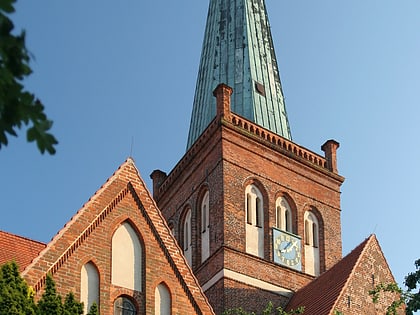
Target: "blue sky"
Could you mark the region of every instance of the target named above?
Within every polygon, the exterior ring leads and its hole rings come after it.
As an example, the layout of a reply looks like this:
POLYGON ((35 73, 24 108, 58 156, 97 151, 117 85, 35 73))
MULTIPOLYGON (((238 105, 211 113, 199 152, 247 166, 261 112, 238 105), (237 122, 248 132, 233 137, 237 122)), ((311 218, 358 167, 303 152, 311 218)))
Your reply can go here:
MULTIPOLYGON (((26 29, 28 47, 35 57, 32 66, 34 73, 25 83, 45 103, 47 115, 55 122, 52 131, 60 142, 55 156, 40 155, 34 144, 26 144, 24 132, 0 151, 0 186, 1 212, 0 229, 38 240, 48 242, 118 167, 129 155, 133 156, 142 176, 150 187, 149 175, 155 168, 169 172, 185 152, 191 110, 208 5, 208 1, 187 0, 177 1, 127 1, 92 0, 88 1, 20 0, 13 18, 17 27, 26 29)), ((420 170, 419 116, 420 68, 420 2, 416 0, 288 1, 266 0, 293 139, 297 143, 319 153, 321 144, 332 138, 340 142, 338 157, 339 172, 347 178, 342 187, 342 215, 343 255, 347 253, 372 233, 376 234, 396 279, 400 284, 408 272, 414 270, 413 260, 420 258, 420 251, 417 245, 420 211, 418 202, 420 170)))

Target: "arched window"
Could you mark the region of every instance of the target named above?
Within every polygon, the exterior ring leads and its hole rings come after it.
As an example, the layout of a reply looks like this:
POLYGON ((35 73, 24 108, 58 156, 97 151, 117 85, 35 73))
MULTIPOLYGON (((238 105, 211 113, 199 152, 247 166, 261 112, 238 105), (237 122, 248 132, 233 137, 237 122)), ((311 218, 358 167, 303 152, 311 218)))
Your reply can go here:
POLYGON ((246 251, 251 254, 261 257, 265 256, 264 255, 264 231, 263 224, 264 226, 263 209, 263 198, 261 193, 258 188, 254 185, 248 185, 245 190, 245 203, 246 237, 246 251))
POLYGON ((209 213, 209 193, 207 190, 203 197, 201 204, 201 233, 202 231, 201 238, 201 261, 203 262, 209 257, 210 253, 210 225, 209 218, 210 220, 209 213))
POLYGON ((183 251, 185 258, 186 256, 187 261, 190 266, 192 265, 192 238, 191 217, 191 209, 188 209, 185 215, 183 222, 183 251))
POLYGON ((126 297, 120 297, 115 300, 114 305, 114 315, 136 315, 137 313, 136 309, 132 301, 126 297))
POLYGON ((134 230, 128 222, 124 222, 115 232, 112 239, 112 284, 134 290, 138 291, 142 291, 142 247, 139 238, 134 230))
POLYGON ((99 306, 99 274, 97 269, 92 262, 88 262, 88 263, 82 266, 81 273, 81 301, 84 305, 84 313, 88 313, 88 312, 94 301, 99 306))
POLYGON ((305 269, 306 273, 316 276, 320 274, 320 268, 319 245, 319 224, 317 219, 315 215, 307 210, 304 217, 305 255, 305 269))
POLYGON ((156 287, 155 292, 155 315, 171 315, 171 296, 169 291, 166 285, 162 283, 156 287))
POLYGON ((292 218, 292 211, 290 206, 288 202, 285 197, 281 197, 276 200, 276 227, 281 230, 293 233, 292 218))

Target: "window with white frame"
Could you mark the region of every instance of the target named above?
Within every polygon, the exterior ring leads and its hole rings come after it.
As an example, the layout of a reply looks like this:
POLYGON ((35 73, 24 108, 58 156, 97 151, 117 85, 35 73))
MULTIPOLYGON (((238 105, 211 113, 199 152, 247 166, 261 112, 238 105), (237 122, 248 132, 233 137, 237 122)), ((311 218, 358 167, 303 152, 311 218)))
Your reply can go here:
POLYGON ((316 276, 320 274, 320 263, 319 240, 319 224, 317 218, 313 212, 307 211, 304 216, 304 226, 305 248, 305 272, 312 275, 316 276))
POLYGON ((251 254, 261 257, 265 256, 264 255, 264 232, 263 201, 263 197, 259 189, 254 185, 248 185, 245 190, 245 204, 246 238, 246 251, 251 254))
POLYGON ((183 224, 183 251, 185 258, 186 256, 187 261, 190 266, 192 265, 192 237, 191 216, 191 209, 188 209, 184 217, 183 224))
POLYGON ((123 222, 115 232, 112 238, 112 274, 111 276, 112 284, 137 291, 142 291, 142 247, 136 232, 128 222, 123 222))
POLYGON ((286 198, 284 197, 279 197, 276 201, 276 227, 279 229, 289 232, 293 233, 292 218, 292 211, 290 206, 286 198))
POLYGON ((80 298, 84 305, 84 314, 88 313, 90 308, 94 302, 99 306, 99 273, 96 267, 91 261, 82 266, 81 273, 81 285, 80 298))
POLYGON ((171 295, 168 288, 164 283, 161 283, 156 287, 155 292, 155 315, 171 315, 171 295))
POLYGON ((209 256, 210 254, 210 227, 209 204, 209 193, 210 192, 206 191, 202 199, 201 204, 201 259, 203 263, 209 256))

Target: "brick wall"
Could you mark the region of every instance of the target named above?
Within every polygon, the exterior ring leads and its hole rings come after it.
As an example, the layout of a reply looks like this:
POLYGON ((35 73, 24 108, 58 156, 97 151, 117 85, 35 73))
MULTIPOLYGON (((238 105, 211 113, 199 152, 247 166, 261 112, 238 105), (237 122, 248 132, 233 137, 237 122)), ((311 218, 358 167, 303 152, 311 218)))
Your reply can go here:
MULTIPOLYGON (((369 292, 377 285, 381 283, 386 284, 395 282, 388 265, 384 257, 376 238, 372 238, 369 243, 355 269, 336 306, 336 309, 341 311, 346 315, 361 315, 359 314, 369 315, 386 314, 386 308, 395 300, 396 295, 391 293, 381 294, 378 303, 373 303, 369 292)), ((398 314, 405 314, 403 309, 399 309, 398 314)))
POLYGON ((159 213, 138 175, 133 163, 130 159, 117 172, 75 216, 51 242, 46 249, 23 274, 26 280, 38 290, 38 297, 43 293, 42 280, 47 272, 52 272, 59 292, 64 295, 70 291, 75 292, 76 298, 80 298, 80 272, 83 265, 91 260, 96 265, 100 276, 100 314, 111 314, 114 300, 121 295, 126 295, 132 297, 141 314, 154 314, 155 292, 156 286, 163 282, 167 285, 172 297, 172 308, 173 314, 213 314, 201 289, 197 286, 197 282, 180 254, 180 250, 176 243, 171 236, 163 218, 159 213), (143 290, 139 292, 116 286, 111 283, 112 239, 113 234, 120 224, 128 220, 137 233, 143 246, 142 278, 143 290))
MULTIPOLYGON (((320 256, 321 272, 329 268, 341 259, 340 187, 344 179, 332 171, 317 163, 312 163, 307 159, 267 140, 235 125, 218 116, 209 126, 203 134, 174 168, 160 187, 155 187, 154 196, 165 217, 175 228, 175 234, 178 240, 182 240, 182 212, 187 207, 192 208, 192 226, 200 226, 200 197, 203 186, 210 190, 210 220, 211 230, 210 237, 211 247, 210 254, 225 252, 227 248, 239 252, 245 252, 245 189, 248 184, 255 183, 260 188, 264 198, 264 264, 271 267, 257 276, 262 280, 281 285, 290 290, 296 290, 310 279, 307 275, 273 264, 271 227, 275 226, 275 201, 280 196, 286 196, 294 212, 294 229, 303 239, 304 229, 304 212, 311 210, 315 213, 320 224, 320 256), (272 273, 293 275, 294 281, 289 282, 287 277, 273 277, 272 273)), ((193 268, 202 285, 220 270, 220 260, 210 260, 201 266, 200 245, 200 232, 193 228, 193 268)), ((241 273, 251 276, 255 276, 252 272, 254 258, 246 254, 239 263, 231 263, 224 257, 223 267, 237 270, 241 265, 241 273)), ((210 298, 214 308, 218 310, 223 308, 221 299, 210 298)), ((303 244, 302 245, 303 271, 305 267, 303 244)), ((209 290, 205 293, 210 297, 215 290, 209 290)), ((229 300, 229 290, 224 297, 229 300)))

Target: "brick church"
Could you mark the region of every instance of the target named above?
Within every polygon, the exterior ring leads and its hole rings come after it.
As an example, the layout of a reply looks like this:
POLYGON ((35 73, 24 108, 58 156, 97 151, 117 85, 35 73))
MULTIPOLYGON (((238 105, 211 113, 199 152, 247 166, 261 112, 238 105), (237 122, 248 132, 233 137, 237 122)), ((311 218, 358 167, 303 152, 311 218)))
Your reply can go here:
POLYGON ((340 188, 345 178, 338 173, 337 160, 338 141, 328 140, 321 147, 324 154, 320 155, 292 141, 279 73, 264 0, 210 0, 209 9, 185 155, 169 173, 159 170, 152 171, 153 192, 149 192, 132 159, 128 158, 108 180, 65 225, 48 244, 42 243, 6 232, 0 232, 0 263, 12 260, 18 261, 23 276, 39 297, 43 290, 47 273, 53 275, 60 293, 74 292, 87 308, 95 302, 99 305, 101 314, 220 314, 225 310, 238 306, 251 311, 262 310, 269 300, 290 310, 303 306, 305 315, 333 315, 337 310, 346 315, 384 314, 391 297, 384 298, 377 304, 373 304, 368 292, 378 284, 395 281, 375 236, 371 235, 346 256, 342 257, 340 188))

